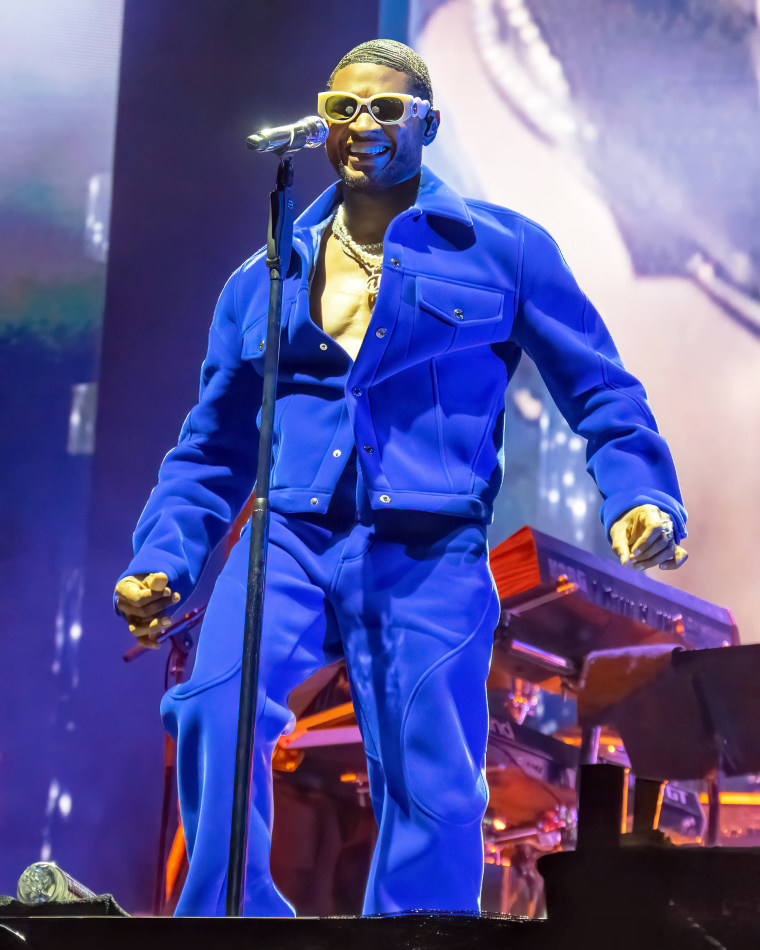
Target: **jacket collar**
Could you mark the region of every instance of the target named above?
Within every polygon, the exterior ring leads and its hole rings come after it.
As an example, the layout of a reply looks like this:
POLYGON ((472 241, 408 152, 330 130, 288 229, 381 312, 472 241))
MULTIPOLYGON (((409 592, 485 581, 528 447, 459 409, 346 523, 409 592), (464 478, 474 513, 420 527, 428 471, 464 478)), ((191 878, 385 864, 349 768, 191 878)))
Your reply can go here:
POLYGON ((422 166, 422 173, 420 187, 415 207, 422 213, 448 218, 459 222, 469 227, 473 226, 472 218, 464 200, 426 166, 422 166))
MULTIPOLYGON (((472 220, 464 200, 423 164, 420 185, 416 202, 412 207, 420 214, 425 214, 452 219, 472 228, 472 220)), ((294 232, 316 227, 334 214, 342 199, 342 183, 336 182, 321 194, 294 222, 294 232)))

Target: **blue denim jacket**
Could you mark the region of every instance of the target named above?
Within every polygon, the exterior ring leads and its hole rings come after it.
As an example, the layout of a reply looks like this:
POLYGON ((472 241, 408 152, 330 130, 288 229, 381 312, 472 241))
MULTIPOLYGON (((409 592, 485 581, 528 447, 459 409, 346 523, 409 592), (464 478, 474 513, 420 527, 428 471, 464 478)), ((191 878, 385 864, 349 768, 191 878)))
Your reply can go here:
MULTIPOLYGON (((459 196, 425 168, 417 202, 392 221, 384 238, 382 279, 373 314, 356 360, 311 321, 308 306, 309 284, 322 233, 341 198, 340 184, 330 187, 295 221, 294 252, 284 292, 280 371, 275 420, 271 505, 281 513, 324 512, 354 446, 372 506, 442 513, 487 522, 502 482, 505 389, 524 351, 534 360, 554 400, 573 429, 587 440, 587 466, 604 499, 600 515, 607 530, 624 511, 638 504, 653 503, 672 516, 677 541, 685 536, 685 516, 671 454, 658 431, 642 385, 625 370, 600 316, 577 285, 555 242, 540 226, 513 211, 459 196)), ((125 574, 163 570, 183 597, 192 589, 213 547, 219 542, 254 486, 268 305, 269 283, 263 249, 238 268, 224 287, 213 317, 198 401, 184 423, 178 445, 167 454, 134 536, 135 556, 125 574)))

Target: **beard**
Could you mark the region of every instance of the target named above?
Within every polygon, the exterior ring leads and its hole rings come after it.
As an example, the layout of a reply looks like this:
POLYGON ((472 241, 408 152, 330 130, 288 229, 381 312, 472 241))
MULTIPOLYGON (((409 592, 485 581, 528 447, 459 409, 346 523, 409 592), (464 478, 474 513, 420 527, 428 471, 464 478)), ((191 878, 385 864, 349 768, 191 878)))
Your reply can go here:
POLYGON ((419 151, 405 143, 391 154, 390 159, 377 171, 369 174, 365 172, 351 168, 341 160, 334 164, 336 172, 344 185, 357 192, 378 191, 385 190, 412 178, 420 173, 421 157, 419 151))
POLYGON ((386 174, 388 166, 382 169, 376 175, 368 175, 367 173, 351 169, 342 162, 338 162, 336 170, 343 184, 355 191, 377 191, 386 189, 396 183, 394 174, 386 174))
POLYGON ((337 164, 336 169, 337 173, 343 184, 352 189, 361 191, 371 189, 373 184, 373 179, 365 173, 351 170, 342 161, 337 164))

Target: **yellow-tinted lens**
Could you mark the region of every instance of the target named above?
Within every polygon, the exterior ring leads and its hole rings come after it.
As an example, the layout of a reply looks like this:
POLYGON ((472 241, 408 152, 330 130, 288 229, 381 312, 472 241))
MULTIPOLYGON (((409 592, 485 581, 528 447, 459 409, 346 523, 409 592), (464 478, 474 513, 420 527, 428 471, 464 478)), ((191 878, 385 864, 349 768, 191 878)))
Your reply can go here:
POLYGON ((386 96, 376 96, 372 98, 370 105, 370 109, 372 116, 379 122, 384 123, 391 123, 398 122, 402 117, 404 113, 405 105, 404 101, 395 96, 388 95, 386 96))
POLYGON ((343 94, 336 94, 327 98, 324 105, 325 112, 328 118, 337 121, 344 121, 351 118, 355 115, 359 108, 357 100, 351 96, 343 94))

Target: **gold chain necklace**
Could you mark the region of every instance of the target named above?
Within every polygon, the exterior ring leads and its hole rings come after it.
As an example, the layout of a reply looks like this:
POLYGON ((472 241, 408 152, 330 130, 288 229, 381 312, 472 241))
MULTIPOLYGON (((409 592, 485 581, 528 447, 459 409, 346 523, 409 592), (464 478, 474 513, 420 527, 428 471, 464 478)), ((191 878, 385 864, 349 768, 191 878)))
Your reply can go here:
POLYGON ((383 260, 382 254, 370 253, 376 250, 382 251, 383 243, 360 245, 352 239, 345 225, 345 218, 344 205, 341 204, 332 222, 332 232, 347 254, 355 259, 368 273, 365 285, 369 298, 370 305, 373 305, 378 294, 383 260))

